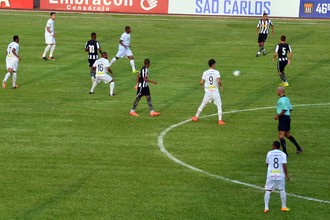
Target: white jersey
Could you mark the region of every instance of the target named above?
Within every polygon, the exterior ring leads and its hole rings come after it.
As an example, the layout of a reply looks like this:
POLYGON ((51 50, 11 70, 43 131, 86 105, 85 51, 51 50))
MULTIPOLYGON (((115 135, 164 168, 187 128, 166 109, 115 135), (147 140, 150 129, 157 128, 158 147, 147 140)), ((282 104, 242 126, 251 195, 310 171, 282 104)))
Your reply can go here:
MULTIPOLYGON (((128 48, 130 45, 130 43, 131 39, 130 34, 129 34, 125 32, 121 35, 120 40, 122 41, 123 45, 124 45, 128 48)), ((125 49, 120 43, 119 45, 119 49, 125 49)))
POLYGON ((94 62, 93 67, 96 67, 96 75, 99 76, 103 76, 107 74, 108 70, 109 66, 110 68, 110 63, 108 59, 102 58, 99 59, 94 62))
POLYGON ((218 84, 217 79, 221 78, 220 77, 220 72, 214 69, 209 69, 203 73, 202 78, 205 82, 204 81, 204 86, 205 92, 214 92, 219 91, 218 88, 218 84))
POLYGON ((284 166, 282 165, 287 163, 287 157, 285 153, 280 150, 276 149, 271 151, 270 151, 267 153, 266 162, 268 164, 267 177, 268 180, 285 180, 285 175, 283 167, 284 166))
POLYGON ((50 18, 47 22, 45 29, 45 32, 50 33, 47 31, 47 27, 51 28, 50 29, 50 32, 53 33, 54 33, 54 20, 50 18))
POLYGON ((17 58, 12 52, 14 48, 17 56, 19 52, 19 44, 15 42, 12 42, 8 45, 7 50, 7 58, 17 58))

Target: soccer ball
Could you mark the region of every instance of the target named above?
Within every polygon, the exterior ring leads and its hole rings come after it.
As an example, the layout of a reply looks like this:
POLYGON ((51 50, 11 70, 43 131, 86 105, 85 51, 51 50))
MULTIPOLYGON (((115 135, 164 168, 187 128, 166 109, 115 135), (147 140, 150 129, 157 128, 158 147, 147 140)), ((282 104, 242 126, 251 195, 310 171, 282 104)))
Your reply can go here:
POLYGON ((233 70, 233 75, 237 77, 238 76, 239 76, 241 72, 239 70, 235 70, 234 72, 233 70))

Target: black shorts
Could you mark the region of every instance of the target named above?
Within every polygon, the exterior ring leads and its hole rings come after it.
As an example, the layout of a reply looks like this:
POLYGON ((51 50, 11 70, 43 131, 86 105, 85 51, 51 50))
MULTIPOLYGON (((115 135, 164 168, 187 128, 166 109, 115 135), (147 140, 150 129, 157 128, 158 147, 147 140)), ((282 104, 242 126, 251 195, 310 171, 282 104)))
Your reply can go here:
POLYGON ((286 115, 283 115, 279 117, 278 130, 279 131, 290 131, 290 123, 291 121, 290 116, 286 115))
POLYGON ((284 61, 279 61, 278 64, 278 72, 284 72, 284 70, 286 66, 288 63, 288 61, 286 60, 284 61))
POLYGON ((139 87, 137 93, 137 97, 148 96, 150 96, 150 92, 149 87, 139 87))
POLYGON ((96 60, 94 59, 88 59, 89 65, 89 67, 92 67, 96 60))
POLYGON ((258 39, 258 43, 265 42, 267 38, 268 34, 259 33, 258 39))

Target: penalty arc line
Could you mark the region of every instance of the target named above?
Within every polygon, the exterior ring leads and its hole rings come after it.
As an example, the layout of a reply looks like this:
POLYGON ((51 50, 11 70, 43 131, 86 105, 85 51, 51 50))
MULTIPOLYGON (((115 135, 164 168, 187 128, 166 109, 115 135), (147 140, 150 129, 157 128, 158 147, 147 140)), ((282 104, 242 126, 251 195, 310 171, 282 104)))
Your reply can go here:
MULTIPOLYGON (((183 166, 192 170, 203 174, 214 178, 222 180, 241 185, 249 187, 260 190, 264 190, 264 187, 261 187, 253 184, 247 183, 241 181, 228 178, 227 178, 223 176, 211 173, 188 164, 180 160, 174 156, 166 149, 164 145, 164 141, 163 141, 166 134, 173 129, 189 122, 191 122, 191 118, 183 121, 176 124, 174 124, 162 131, 158 137, 158 146, 161 152, 165 154, 169 159, 183 166)), ((287 195, 293 197, 307 200, 317 202, 330 204, 330 201, 313 198, 299 195, 291 193, 287 193, 287 195)), ((241 110, 235 110, 227 112, 222 113, 224 114, 228 114, 244 112, 263 110, 276 108, 274 107, 259 107, 261 108, 256 108, 241 110)), ((305 104, 293 105, 294 107, 317 106, 323 106, 330 105, 330 103, 320 103, 316 104, 305 104)), ((217 112, 216 114, 206 115, 199 118, 202 118, 211 117, 217 115, 217 112)))

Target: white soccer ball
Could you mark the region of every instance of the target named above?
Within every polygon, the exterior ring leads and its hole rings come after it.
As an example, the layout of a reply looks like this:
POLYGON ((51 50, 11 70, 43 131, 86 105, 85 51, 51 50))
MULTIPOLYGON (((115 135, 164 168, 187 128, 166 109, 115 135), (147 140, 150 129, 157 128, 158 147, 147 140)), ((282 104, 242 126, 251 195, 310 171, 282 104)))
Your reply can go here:
POLYGON ((238 76, 239 76, 241 72, 239 70, 235 70, 234 72, 233 70, 233 75, 237 77, 238 76))

